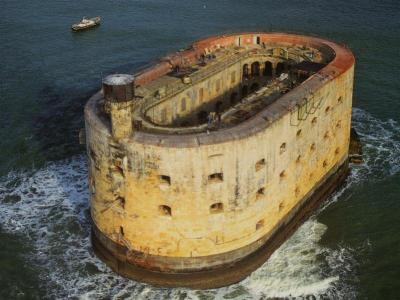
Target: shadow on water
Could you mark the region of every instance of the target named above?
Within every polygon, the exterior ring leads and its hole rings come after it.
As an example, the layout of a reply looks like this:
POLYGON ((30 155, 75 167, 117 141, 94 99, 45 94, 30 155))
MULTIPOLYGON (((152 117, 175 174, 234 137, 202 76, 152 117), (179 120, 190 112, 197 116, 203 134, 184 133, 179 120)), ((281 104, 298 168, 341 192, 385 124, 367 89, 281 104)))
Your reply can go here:
MULTIPOLYGON (((84 107, 89 98, 102 87, 98 80, 92 80, 86 84, 87 88, 73 88, 69 87, 61 88, 57 86, 48 85, 41 89, 37 96, 41 101, 41 109, 37 116, 33 119, 33 138, 38 144, 38 151, 42 159, 39 160, 39 166, 46 162, 62 159, 84 152, 84 146, 79 144, 79 130, 84 127, 84 107)), ((101 75, 104 77, 109 74, 120 73, 134 73, 139 71, 150 64, 138 63, 134 63, 120 66, 114 69, 108 70, 101 75)))

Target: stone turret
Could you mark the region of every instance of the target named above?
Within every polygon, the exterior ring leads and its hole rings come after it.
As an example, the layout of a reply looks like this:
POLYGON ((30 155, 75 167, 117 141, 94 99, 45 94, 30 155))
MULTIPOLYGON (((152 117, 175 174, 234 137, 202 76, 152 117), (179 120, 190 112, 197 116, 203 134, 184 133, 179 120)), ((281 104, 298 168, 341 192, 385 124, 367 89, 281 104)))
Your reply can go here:
POLYGON ((132 133, 133 130, 132 125, 132 108, 134 101, 134 78, 132 75, 124 74, 112 74, 103 79, 103 90, 105 101, 106 110, 110 115, 112 136, 117 140, 129 137, 132 133))

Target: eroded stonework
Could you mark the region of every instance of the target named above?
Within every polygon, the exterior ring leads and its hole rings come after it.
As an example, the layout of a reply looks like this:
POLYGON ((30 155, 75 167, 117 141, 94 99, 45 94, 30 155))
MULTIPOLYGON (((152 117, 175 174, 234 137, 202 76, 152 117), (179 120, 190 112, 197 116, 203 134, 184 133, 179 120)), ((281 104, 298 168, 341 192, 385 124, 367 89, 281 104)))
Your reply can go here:
POLYGON ((262 263, 312 210, 343 179, 346 172, 350 134, 354 65, 354 57, 346 47, 318 38, 276 33, 246 33, 209 38, 197 42, 187 49, 163 58, 159 62, 131 77, 124 75, 112 75, 103 82, 103 90, 90 99, 85 109, 87 146, 90 165, 91 213, 94 224, 94 244, 103 258, 117 271, 127 276, 159 285, 205 288, 229 284, 242 279, 262 263), (233 277, 224 277, 222 270, 236 266, 233 277), (243 266, 246 259, 255 262, 243 266))

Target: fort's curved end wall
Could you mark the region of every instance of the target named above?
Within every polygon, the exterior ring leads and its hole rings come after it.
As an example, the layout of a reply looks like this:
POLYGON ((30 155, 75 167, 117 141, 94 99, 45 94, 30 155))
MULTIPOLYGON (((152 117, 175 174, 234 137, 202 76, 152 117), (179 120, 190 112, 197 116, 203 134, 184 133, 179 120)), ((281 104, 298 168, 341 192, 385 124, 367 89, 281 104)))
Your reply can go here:
MULTIPOLYGON (((274 234, 296 219, 315 191, 322 188, 347 161, 350 134, 354 63, 354 57, 347 48, 323 39, 280 33, 248 33, 214 37, 194 43, 190 49, 179 54, 180 60, 173 55, 164 58, 157 64, 136 75, 135 85, 143 86, 168 73, 185 57, 192 60, 205 51, 234 44, 244 47, 257 43, 283 48, 293 45, 303 45, 320 50, 331 58, 325 67, 252 117, 232 127, 208 132, 173 134, 135 129, 130 136, 117 140, 113 138, 109 119, 100 112, 99 106, 104 99, 100 93, 92 97, 85 108, 87 145, 90 164, 91 210, 97 244, 106 256, 111 253, 116 259, 111 265, 124 274, 157 284, 184 285, 183 281, 153 280, 122 271, 121 263, 127 263, 140 268, 170 274, 194 274, 238 263, 269 243, 274 234)), ((245 270, 239 276, 219 284, 190 285, 197 287, 209 287, 231 283, 242 278, 253 270, 245 270)))

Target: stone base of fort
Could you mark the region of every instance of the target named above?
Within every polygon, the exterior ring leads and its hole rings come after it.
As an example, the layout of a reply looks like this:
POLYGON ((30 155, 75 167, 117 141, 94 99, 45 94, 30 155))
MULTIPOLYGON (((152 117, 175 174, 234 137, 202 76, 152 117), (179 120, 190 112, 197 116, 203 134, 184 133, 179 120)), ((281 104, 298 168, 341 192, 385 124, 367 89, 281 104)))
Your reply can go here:
POLYGON ((157 257, 140 253, 136 263, 132 263, 132 251, 108 238, 93 223, 92 238, 92 243, 95 253, 113 270, 123 276, 142 282, 157 286, 170 287, 185 287, 197 289, 210 289, 229 285, 241 281, 265 262, 279 246, 291 236, 295 231, 335 189, 343 183, 348 173, 348 160, 346 159, 331 169, 325 176, 299 203, 276 227, 271 234, 260 239, 249 245, 234 251, 231 257, 236 257, 240 253, 245 253, 252 249, 256 250, 237 260, 226 263, 227 254, 224 254, 195 258, 204 261, 204 268, 195 270, 173 270, 169 267, 174 266, 179 258, 157 257), (215 263, 219 256, 222 263, 211 268, 206 266, 208 261, 215 263), (154 267, 151 261, 164 261, 165 268, 154 267))

